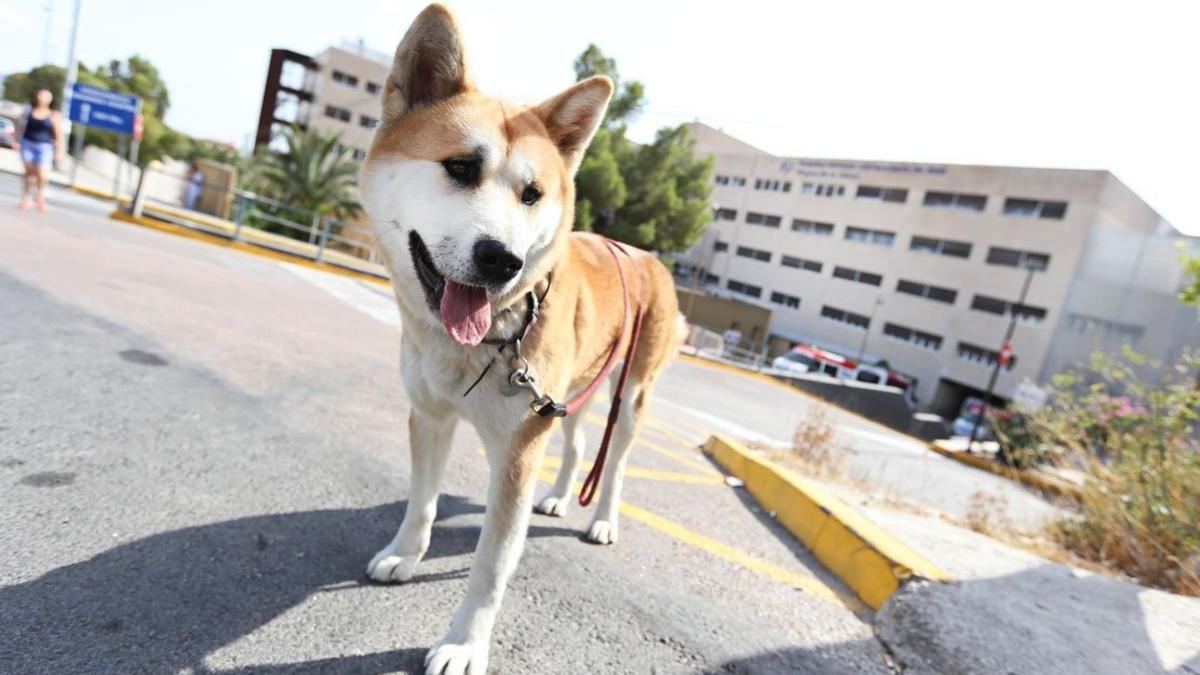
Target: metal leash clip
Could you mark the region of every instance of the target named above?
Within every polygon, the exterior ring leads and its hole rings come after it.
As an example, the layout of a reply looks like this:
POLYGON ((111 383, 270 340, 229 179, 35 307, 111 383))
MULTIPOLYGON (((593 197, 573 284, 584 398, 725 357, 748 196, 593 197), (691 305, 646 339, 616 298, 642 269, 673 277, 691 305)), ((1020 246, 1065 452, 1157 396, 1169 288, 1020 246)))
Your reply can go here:
POLYGON ((548 395, 544 394, 537 388, 535 375, 530 374, 528 361, 521 355, 520 341, 514 341, 514 357, 511 363, 512 367, 508 380, 510 385, 516 389, 530 392, 533 397, 529 408, 540 417, 566 417, 567 409, 565 405, 556 402, 548 395))

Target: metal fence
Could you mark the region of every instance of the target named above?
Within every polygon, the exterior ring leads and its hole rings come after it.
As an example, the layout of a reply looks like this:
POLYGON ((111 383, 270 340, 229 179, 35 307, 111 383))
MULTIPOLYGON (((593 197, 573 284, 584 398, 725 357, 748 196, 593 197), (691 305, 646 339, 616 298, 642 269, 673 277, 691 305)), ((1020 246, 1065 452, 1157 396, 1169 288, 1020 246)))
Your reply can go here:
POLYGON ((285 203, 240 188, 233 184, 236 174, 202 170, 189 172, 150 166, 142 169, 131 203, 131 211, 137 215, 148 215, 235 240, 240 240, 310 258, 316 261, 342 264, 374 274, 381 274, 381 270, 371 269, 380 264, 380 255, 371 229, 362 223, 338 219, 298 205, 285 203))

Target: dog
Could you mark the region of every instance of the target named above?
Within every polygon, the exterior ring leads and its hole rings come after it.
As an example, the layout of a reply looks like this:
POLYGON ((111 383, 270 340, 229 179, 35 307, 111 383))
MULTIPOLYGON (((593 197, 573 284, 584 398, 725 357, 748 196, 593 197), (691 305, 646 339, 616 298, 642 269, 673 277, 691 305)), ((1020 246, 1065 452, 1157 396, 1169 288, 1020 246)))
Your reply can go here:
POLYGON ((585 447, 580 423, 587 402, 561 420, 565 440, 562 467, 552 488, 534 507, 534 483, 555 420, 530 408, 574 398, 606 374, 615 393, 621 370, 628 370, 626 389, 617 410, 610 456, 599 479, 599 499, 585 539, 601 545, 618 541, 618 510, 626 460, 655 383, 675 355, 684 335, 671 273, 652 255, 590 234, 573 232, 574 176, 607 108, 614 84, 602 75, 583 80, 536 106, 522 106, 486 96, 473 86, 457 21, 448 9, 435 3, 420 13, 399 44, 383 95, 382 118, 364 164, 360 194, 391 277, 402 320, 401 365, 403 383, 410 399, 411 495, 398 533, 368 564, 369 578, 384 583, 409 581, 429 546, 439 490, 456 422, 471 422, 484 444, 490 473, 485 519, 470 572, 467 592, 445 635, 426 655, 426 674, 482 673, 486 670, 491 632, 507 583, 523 547, 531 511, 558 517, 566 514, 585 447), (611 368, 617 354, 633 355, 611 368), (636 334, 636 352, 626 351, 636 334))

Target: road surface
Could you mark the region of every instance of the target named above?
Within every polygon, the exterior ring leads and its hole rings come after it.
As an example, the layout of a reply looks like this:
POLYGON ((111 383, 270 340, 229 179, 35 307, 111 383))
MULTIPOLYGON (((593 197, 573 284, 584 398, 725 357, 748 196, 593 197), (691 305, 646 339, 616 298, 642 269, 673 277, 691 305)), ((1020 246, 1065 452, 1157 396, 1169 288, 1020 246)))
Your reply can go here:
MULTIPOLYGON (((364 580, 364 564, 390 537, 404 509, 408 472, 404 421, 409 407, 398 376, 398 336, 394 313, 363 311, 377 290, 361 283, 108 220, 106 205, 55 189, 48 214, 16 212, 16 178, 0 173, 0 550, 0 672, 413 672, 447 625, 463 591, 480 520, 487 469, 473 431, 460 426, 428 557, 413 583, 379 586, 364 580)), ((705 431, 666 406, 631 458, 621 542, 613 548, 580 542, 588 513, 577 509, 564 520, 534 515, 528 545, 505 601, 492 644, 494 672, 887 672, 884 651, 873 635, 868 615, 847 590, 737 489, 728 487, 691 443, 705 431)), ((678 390, 721 388, 706 370, 680 364, 668 376, 663 395, 683 405, 709 405, 678 390)), ((601 427, 587 424, 594 444, 601 427)))

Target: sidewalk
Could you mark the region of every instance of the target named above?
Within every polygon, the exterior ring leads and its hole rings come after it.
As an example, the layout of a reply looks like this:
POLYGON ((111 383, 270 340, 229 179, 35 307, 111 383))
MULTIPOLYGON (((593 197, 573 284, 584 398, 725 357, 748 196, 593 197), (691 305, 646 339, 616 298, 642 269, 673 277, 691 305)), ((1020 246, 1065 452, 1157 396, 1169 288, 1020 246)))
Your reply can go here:
POLYGON ((910 673, 1158 673, 1200 673, 1200 599, 1171 594, 1061 565, 936 518, 859 505, 865 515, 948 572, 957 581, 950 583, 915 582, 900 589, 876 616, 876 633, 910 673))

